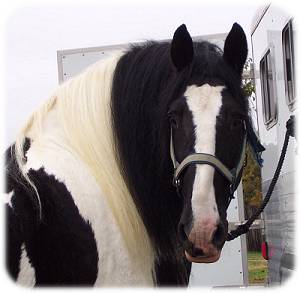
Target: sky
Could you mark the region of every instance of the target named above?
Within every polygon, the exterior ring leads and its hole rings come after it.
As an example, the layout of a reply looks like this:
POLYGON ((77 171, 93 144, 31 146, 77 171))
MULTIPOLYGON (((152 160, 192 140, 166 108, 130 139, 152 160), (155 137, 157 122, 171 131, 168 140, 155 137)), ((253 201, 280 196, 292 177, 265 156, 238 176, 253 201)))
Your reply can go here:
POLYGON ((176 1, 170 2, 129 2, 125 1, 117 3, 113 1, 108 3, 96 4, 51 4, 43 5, 36 3, 28 5, 20 5, 12 10, 6 21, 4 34, 5 78, 5 103, 6 113, 10 113, 5 124, 4 147, 8 146, 14 139, 18 130, 32 111, 49 96, 58 83, 56 54, 57 50, 111 45, 151 39, 167 39, 171 38, 176 28, 183 23, 185 23, 191 35, 195 36, 228 32, 234 22, 238 22, 244 29, 250 44, 250 28, 253 17, 259 5, 242 4, 238 5, 228 4, 213 4, 185 1, 180 3, 176 1))
MULTIPOLYGON (((250 31, 257 10, 267 3, 263 1, 194 1, 190 0, 180 1, 157 0, 147 1, 69 1, 65 0, 57 1, 22 1, 10 0, 5 7, 1 7, 0 18, 1 55, 2 59, 1 79, 3 83, 0 108, 5 110, 6 117, 0 132, 0 138, 3 142, 1 150, 13 142, 18 130, 33 110, 47 98, 58 84, 57 55, 57 50, 124 44, 136 41, 170 39, 178 26, 185 22, 191 35, 196 36, 211 34, 228 33, 233 23, 237 22, 243 27, 248 39, 249 55, 251 57, 251 44, 250 31)), ((290 1, 286 0, 283 5, 278 3, 281 8, 286 9, 290 1)))
MULTIPOLYGON (((57 50, 124 44, 136 41, 170 39, 178 26, 185 22, 191 35, 196 36, 211 34, 228 33, 233 23, 237 22, 243 27, 248 39, 249 56, 251 56, 251 41, 250 32, 257 10, 267 3, 263 1, 194 1, 190 0, 180 1, 173 0, 131 1, 69 1, 65 0, 57 1, 21 1, 11 0, 0 10, 0 36, 2 40, 0 49, 2 61, 0 82, 3 83, 0 105, 0 109, 5 109, 4 116, 9 114, 0 127, 0 141, 4 141, 0 148, 1 150, 13 142, 18 130, 33 110, 47 98, 58 84, 57 55, 57 50)), ((287 0, 276 4, 283 9, 292 9, 291 1, 287 0)))

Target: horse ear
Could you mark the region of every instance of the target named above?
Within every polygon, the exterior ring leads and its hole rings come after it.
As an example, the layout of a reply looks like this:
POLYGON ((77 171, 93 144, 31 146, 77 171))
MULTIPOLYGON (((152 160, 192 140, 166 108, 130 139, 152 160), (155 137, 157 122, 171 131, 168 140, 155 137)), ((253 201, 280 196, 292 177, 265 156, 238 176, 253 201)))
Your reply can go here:
POLYGON ((248 52, 247 43, 247 39, 245 34, 242 28, 239 24, 235 23, 234 23, 225 41, 224 48, 224 52, 223 57, 227 64, 229 65, 241 76, 248 52))
POLYGON ((190 64, 192 62, 194 53, 193 48, 193 42, 191 37, 185 25, 186 24, 183 24, 177 28, 174 34, 171 45, 171 58, 174 65, 177 69, 177 71, 180 71, 190 64))

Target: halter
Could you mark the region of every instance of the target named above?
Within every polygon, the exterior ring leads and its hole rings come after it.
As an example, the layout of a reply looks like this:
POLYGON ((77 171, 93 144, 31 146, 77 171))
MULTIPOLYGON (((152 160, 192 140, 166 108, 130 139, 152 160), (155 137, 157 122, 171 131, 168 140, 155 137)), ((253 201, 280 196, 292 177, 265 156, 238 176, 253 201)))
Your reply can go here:
MULTIPOLYGON (((180 179, 179 177, 183 170, 192 164, 207 164, 213 167, 230 182, 230 190, 229 205, 234 193, 238 186, 241 179, 246 157, 246 149, 247 143, 250 147, 250 150, 259 166, 262 167, 263 160, 261 154, 265 149, 263 145, 259 141, 259 140, 250 124, 248 120, 244 121, 244 128, 245 132, 239 161, 236 167, 230 170, 217 158, 211 154, 203 153, 194 153, 188 156, 180 163, 176 160, 173 142, 172 124, 170 131, 170 155, 174 167, 173 184, 177 189, 177 193, 180 195, 179 185, 180 187, 180 179)), ((240 225, 234 230, 228 233, 226 240, 230 241, 249 231, 251 225, 264 209, 270 198, 280 173, 289 140, 289 136, 295 136, 294 127, 294 116, 291 116, 286 126, 287 128, 284 145, 275 173, 267 193, 261 205, 256 213, 251 216, 245 223, 240 225)), ((184 231, 183 232, 183 246, 186 251, 191 251, 192 247, 184 231)))
POLYGON ((247 135, 245 121, 244 123, 245 135, 243 141, 242 148, 239 161, 236 167, 231 170, 224 165, 218 158, 213 155, 206 153, 195 153, 191 154, 184 158, 182 162, 180 163, 176 160, 173 141, 172 125, 170 132, 170 154, 174 169, 173 184, 177 189, 179 193, 180 180, 180 176, 184 169, 191 165, 200 164, 205 164, 209 165, 213 167, 230 182, 230 199, 232 199, 234 193, 238 186, 240 181, 246 155, 247 135))

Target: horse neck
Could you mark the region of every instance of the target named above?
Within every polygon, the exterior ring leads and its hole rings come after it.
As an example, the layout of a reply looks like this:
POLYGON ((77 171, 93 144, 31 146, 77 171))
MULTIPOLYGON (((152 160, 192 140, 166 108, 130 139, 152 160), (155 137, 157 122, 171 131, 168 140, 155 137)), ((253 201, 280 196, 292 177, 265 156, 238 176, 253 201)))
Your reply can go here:
POLYGON ((181 199, 177 196, 175 188, 172 184, 173 172, 173 166, 171 161, 169 149, 170 129, 168 124, 163 117, 155 117, 155 114, 148 128, 152 135, 144 135, 144 143, 140 142, 141 147, 135 155, 143 159, 139 161, 139 166, 136 170, 135 182, 132 182, 133 187, 132 191, 140 209, 145 225, 151 238, 155 240, 155 245, 160 250, 165 252, 174 248, 169 244, 176 243, 177 235, 177 228, 182 208, 182 204, 181 199))
MULTIPOLYGON (((173 77, 171 65, 165 60, 160 60, 160 64, 164 64, 158 69, 154 64, 147 64, 147 58, 135 63, 135 57, 129 54, 120 60, 115 72, 112 96, 112 114, 117 148, 119 152, 121 166, 125 180, 143 220, 147 230, 155 245, 159 249, 170 247, 170 243, 174 240, 181 210, 181 203, 172 184, 172 165, 169 150, 169 127, 167 119, 166 96, 167 88, 171 86, 173 77)), ((137 54, 143 54, 138 50, 137 54)), ((167 58, 167 53, 163 52, 167 58)))

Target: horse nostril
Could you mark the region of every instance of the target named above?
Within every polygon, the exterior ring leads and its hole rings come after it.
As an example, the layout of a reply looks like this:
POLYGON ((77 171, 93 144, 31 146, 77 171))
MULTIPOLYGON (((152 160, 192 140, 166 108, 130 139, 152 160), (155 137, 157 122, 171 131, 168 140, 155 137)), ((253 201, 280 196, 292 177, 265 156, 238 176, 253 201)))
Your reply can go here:
POLYGON ((192 253, 193 252, 192 256, 196 257, 203 256, 204 256, 204 254, 203 250, 196 247, 193 247, 192 253))
POLYGON ((185 231, 185 227, 184 224, 180 223, 179 223, 178 228, 178 233, 179 241, 180 241, 182 246, 186 252, 187 252, 191 255, 193 255, 194 246, 192 242, 189 240, 187 235, 185 231))
POLYGON ((224 224, 221 222, 218 224, 213 236, 212 241, 213 244, 218 247, 219 246, 223 245, 223 244, 225 241, 226 235, 227 235, 224 224))

